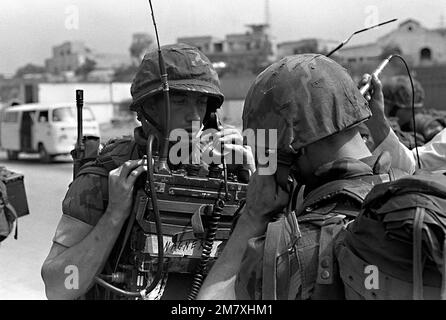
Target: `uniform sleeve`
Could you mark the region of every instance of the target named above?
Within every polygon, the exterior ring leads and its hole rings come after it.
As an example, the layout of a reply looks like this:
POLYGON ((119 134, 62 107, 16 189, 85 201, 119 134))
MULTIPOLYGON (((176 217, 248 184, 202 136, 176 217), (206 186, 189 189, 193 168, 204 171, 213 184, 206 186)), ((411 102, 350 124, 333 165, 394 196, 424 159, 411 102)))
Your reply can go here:
POLYGON ((415 169, 416 164, 414 155, 411 150, 410 150, 401 143, 396 135, 393 130, 390 130, 388 136, 383 140, 381 144, 377 146, 373 152, 373 155, 378 155, 387 150, 390 154, 392 159, 391 164, 391 168, 399 169, 409 174, 413 174, 416 168, 415 169))
POLYGON ((263 252, 265 237, 259 237, 253 238, 248 241, 248 245, 241 263, 240 269, 236 275, 236 278, 234 286, 236 300, 259 300, 262 296, 262 278, 263 274, 262 272, 263 252))
POLYGON ((107 178, 95 175, 86 174, 79 177, 74 180, 66 194, 62 204, 62 209, 63 213, 56 230, 53 242, 54 242, 66 247, 70 247, 76 244, 86 237, 97 223, 105 211, 106 207, 106 199, 103 195, 108 196, 108 189, 107 178))
MULTIPOLYGON (((438 170, 446 170, 446 129, 444 129, 436 135, 433 139, 423 146, 418 148, 418 152, 420 159, 421 164, 421 168, 433 171, 438 170)), ((412 151, 414 159, 416 157, 416 152, 415 147, 412 151)))

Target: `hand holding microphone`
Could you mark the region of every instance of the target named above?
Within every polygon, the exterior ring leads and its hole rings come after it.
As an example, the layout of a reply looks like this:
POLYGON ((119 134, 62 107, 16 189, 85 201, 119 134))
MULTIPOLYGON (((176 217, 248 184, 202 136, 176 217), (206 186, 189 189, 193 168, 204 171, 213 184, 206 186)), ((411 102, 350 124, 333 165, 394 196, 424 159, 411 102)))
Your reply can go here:
POLYGON ((366 74, 365 73, 360 83, 361 87, 361 92, 364 92, 364 97, 369 101, 369 105, 372 115, 365 123, 369 129, 371 135, 377 147, 387 136, 389 134, 390 128, 385 115, 385 110, 384 97, 382 91, 382 84, 377 75, 380 73, 375 71, 372 75, 366 74))

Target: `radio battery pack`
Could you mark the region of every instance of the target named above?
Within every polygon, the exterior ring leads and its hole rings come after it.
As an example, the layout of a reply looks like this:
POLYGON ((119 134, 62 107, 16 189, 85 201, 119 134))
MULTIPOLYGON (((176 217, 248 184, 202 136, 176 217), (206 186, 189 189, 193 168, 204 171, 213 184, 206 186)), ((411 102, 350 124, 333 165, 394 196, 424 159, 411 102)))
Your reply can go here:
POLYGON ((16 211, 18 218, 29 214, 29 211, 27 199, 24 183, 24 176, 21 174, 13 172, 9 170, 2 166, 0 166, 0 178, 6 186, 6 190, 10 204, 13 206, 16 211))

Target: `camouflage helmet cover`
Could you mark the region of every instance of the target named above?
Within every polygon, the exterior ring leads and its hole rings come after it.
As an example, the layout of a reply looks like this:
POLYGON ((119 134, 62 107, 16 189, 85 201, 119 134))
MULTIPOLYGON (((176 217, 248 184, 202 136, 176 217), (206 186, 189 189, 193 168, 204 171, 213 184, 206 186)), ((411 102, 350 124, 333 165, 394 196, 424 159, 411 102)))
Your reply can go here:
MULTIPOLYGON (((286 57, 267 68, 258 76, 249 91, 244 105, 243 118, 244 129, 277 129, 277 149, 279 153, 290 154, 294 153, 299 149, 324 138, 361 123, 369 118, 371 114, 368 104, 345 69, 332 60, 322 55, 310 54, 303 54, 286 57)), ((266 145, 261 147, 273 149, 266 145)))
MULTIPOLYGON (((169 88, 173 91, 200 92, 209 96, 208 105, 217 108, 223 103, 224 97, 220 89, 220 82, 217 74, 208 58, 200 51, 196 48, 185 44, 175 44, 171 45, 162 46, 161 50, 168 77, 169 88)), ((159 63, 158 50, 153 50, 145 55, 132 82, 131 89, 131 94, 134 100, 130 106, 131 111, 136 111, 144 100, 157 94, 162 92, 162 86, 160 74, 159 63)))
MULTIPOLYGON (((394 76, 387 80, 383 82, 383 93, 387 110, 389 110, 395 106, 399 108, 411 108, 412 104, 412 90, 409 77, 407 76, 400 75, 398 76, 394 76)), ((417 80, 413 79, 415 99, 415 103, 414 107, 419 108, 423 107, 423 104, 425 95, 424 90, 420 83, 417 80)))

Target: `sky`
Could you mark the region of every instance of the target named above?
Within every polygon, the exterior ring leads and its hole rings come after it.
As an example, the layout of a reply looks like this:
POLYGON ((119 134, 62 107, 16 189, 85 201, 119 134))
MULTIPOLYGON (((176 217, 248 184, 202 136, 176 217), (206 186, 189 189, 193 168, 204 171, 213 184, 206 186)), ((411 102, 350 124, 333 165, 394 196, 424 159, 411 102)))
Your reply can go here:
MULTIPOLYGON (((82 40, 91 48, 97 52, 105 52, 127 54, 133 32, 154 33, 148 0, 0 0, 0 74, 12 75, 17 68, 28 63, 44 65, 44 59, 51 56, 51 47, 68 40, 82 40)), ((413 18, 421 22, 425 27, 436 28, 440 26, 442 15, 446 28, 446 0, 278 0, 269 0, 269 12, 272 34, 277 42, 313 37, 342 41, 353 32, 366 26, 373 21, 383 21, 398 17, 398 22, 359 35, 352 40, 349 45, 371 42, 380 36, 396 28, 398 24, 409 18, 413 18)), ((265 22, 266 0, 152 0, 161 44, 175 43, 178 37, 188 36, 211 35, 223 39, 226 34, 246 32, 245 25, 265 22)))

